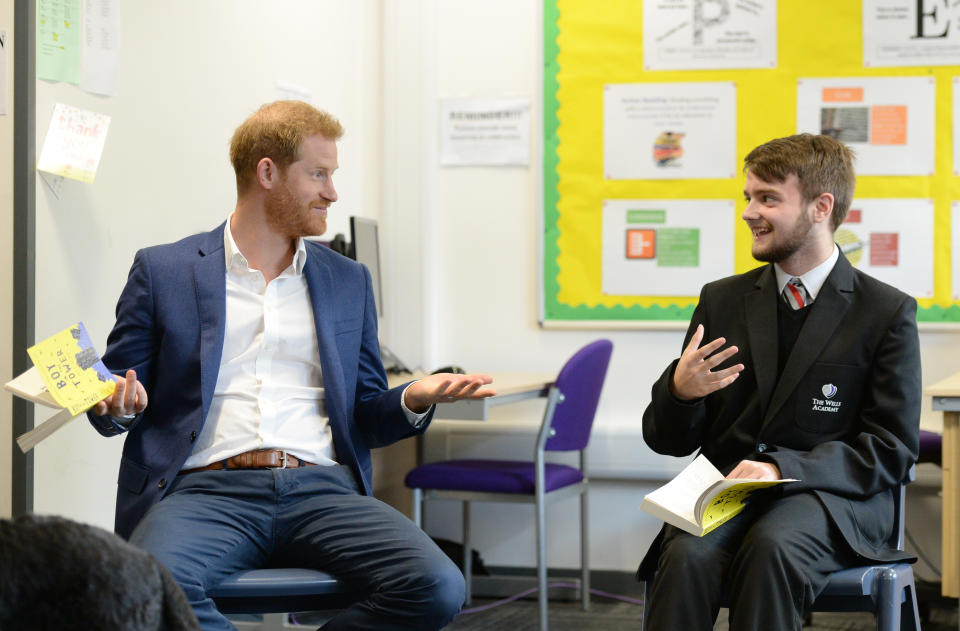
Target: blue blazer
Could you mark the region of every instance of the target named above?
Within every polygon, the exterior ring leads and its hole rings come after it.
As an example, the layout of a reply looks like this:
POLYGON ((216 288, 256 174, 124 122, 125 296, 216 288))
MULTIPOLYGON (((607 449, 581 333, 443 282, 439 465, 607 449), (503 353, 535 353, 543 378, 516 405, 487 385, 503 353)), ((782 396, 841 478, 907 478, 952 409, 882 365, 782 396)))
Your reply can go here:
MULTIPOLYGON (((126 539, 149 508, 161 499, 191 451, 207 417, 218 376, 224 338, 226 314, 224 224, 210 232, 191 236, 175 243, 148 248, 138 251, 116 309, 117 318, 103 357, 105 364, 120 376, 132 367, 150 397, 148 408, 125 429, 107 416, 87 415, 91 423, 104 436, 127 432, 118 478, 115 531, 126 539)), ((368 269, 318 244, 307 242, 307 258, 304 270, 314 314, 328 414, 338 462, 351 468, 364 493, 372 494, 371 450, 426 430, 430 417, 417 430, 410 425, 401 407, 402 386, 388 390, 386 376, 380 359, 375 306, 368 269)))

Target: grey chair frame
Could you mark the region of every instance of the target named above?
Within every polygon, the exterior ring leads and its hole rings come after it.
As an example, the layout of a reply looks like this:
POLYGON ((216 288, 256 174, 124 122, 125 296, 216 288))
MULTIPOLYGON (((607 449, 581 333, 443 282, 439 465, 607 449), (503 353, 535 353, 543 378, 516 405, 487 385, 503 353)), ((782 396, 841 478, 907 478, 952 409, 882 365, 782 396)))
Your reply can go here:
POLYGON ((474 492, 413 488, 413 521, 422 528, 422 504, 427 499, 458 500, 462 502, 463 520, 463 570, 466 587, 466 605, 472 604, 472 555, 470 521, 470 504, 476 502, 531 503, 535 504, 539 622, 539 630, 548 631, 548 597, 545 511, 547 503, 573 496, 580 495, 581 600, 583 611, 589 610, 590 589, 589 568, 589 545, 587 457, 585 449, 578 450, 579 466, 584 476, 583 481, 563 487, 549 493, 545 492, 545 444, 557 432, 550 426, 556 406, 564 400, 564 394, 554 385, 549 388, 546 407, 534 448, 535 490, 533 495, 485 492, 474 492))
POLYGON ((288 613, 300 611, 321 611, 333 613, 346 608, 363 596, 335 577, 325 572, 302 568, 279 568, 275 569, 257 569, 238 572, 228 577, 219 585, 209 590, 207 595, 214 600, 220 612, 226 614, 262 614, 262 622, 233 621, 238 629, 255 628, 261 631, 279 631, 303 627, 287 624, 288 613))

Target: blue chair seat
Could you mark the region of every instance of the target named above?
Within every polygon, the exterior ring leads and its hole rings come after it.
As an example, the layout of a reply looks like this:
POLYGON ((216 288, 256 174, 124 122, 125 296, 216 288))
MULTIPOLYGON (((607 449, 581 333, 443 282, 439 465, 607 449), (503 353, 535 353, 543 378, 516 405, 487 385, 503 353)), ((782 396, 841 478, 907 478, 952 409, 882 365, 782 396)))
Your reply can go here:
MULTIPOLYGON (((422 465, 410 471, 405 480, 406 487, 413 488, 521 494, 533 494, 535 490, 535 465, 531 461, 477 460, 455 460, 435 462, 422 465)), ((582 471, 572 466, 552 463, 545 463, 545 491, 549 492, 567 486, 581 482, 584 477, 582 471)))
POLYGON ((216 587, 208 591, 208 596, 212 597, 221 613, 271 613, 314 610, 343 609, 359 598, 358 592, 330 574, 316 570, 295 568, 249 570, 238 572, 228 577, 216 587))

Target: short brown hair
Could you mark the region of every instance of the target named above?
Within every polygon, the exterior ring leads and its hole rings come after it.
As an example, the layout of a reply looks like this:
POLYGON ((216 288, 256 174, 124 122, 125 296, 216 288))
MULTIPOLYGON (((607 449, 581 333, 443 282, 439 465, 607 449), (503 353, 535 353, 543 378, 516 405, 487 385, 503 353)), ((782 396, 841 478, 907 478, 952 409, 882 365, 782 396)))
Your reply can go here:
POLYGON ((345 131, 335 116, 301 101, 285 100, 265 104, 244 121, 234 132, 230 145, 230 157, 236 176, 238 192, 243 192, 255 178, 257 166, 261 159, 268 157, 282 169, 296 161, 299 149, 305 138, 318 134, 330 140, 339 140, 345 131))
POLYGON ((791 173, 799 179, 799 187, 804 203, 809 203, 825 192, 833 195, 834 203, 831 218, 831 225, 834 232, 846 218, 853 197, 855 186, 855 175, 853 167, 854 153, 848 146, 828 136, 805 133, 772 140, 753 149, 745 158, 743 170, 766 182, 783 183, 791 173))

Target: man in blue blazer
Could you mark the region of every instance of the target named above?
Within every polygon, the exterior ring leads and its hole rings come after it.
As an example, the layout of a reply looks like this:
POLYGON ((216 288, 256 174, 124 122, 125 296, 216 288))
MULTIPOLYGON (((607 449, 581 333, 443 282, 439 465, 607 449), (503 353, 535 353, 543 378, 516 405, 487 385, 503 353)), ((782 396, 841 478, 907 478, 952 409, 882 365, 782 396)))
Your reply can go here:
POLYGON ((163 561, 186 593, 204 630, 234 629, 205 594, 226 576, 240 570, 271 565, 323 568, 370 595, 325 625, 325 629, 438 629, 450 621, 463 603, 463 579, 455 565, 403 515, 372 497, 370 450, 425 431, 435 402, 492 396, 488 375, 435 375, 389 390, 380 357, 371 280, 366 268, 302 237, 324 233, 328 208, 338 198, 331 179, 338 165, 336 142, 344 132, 337 119, 302 102, 281 101, 263 106, 236 130, 229 150, 237 178, 238 200, 230 219, 215 230, 137 252, 103 359, 119 376, 115 393, 94 407, 88 419, 105 436, 127 433, 118 480, 116 531, 163 561))
POLYGON ((834 232, 847 216, 855 184, 851 150, 830 137, 803 134, 771 141, 753 150, 745 159, 747 206, 742 216, 753 234, 752 256, 771 264, 705 285, 686 335, 683 351, 653 386, 651 402, 643 417, 644 439, 658 453, 684 456, 698 449, 728 477, 799 480, 752 502, 743 512, 701 539, 666 525, 638 569, 641 579, 653 579, 652 596, 645 612, 648 630, 712 630, 724 593, 729 597, 731 631, 800 629, 803 615, 824 587, 830 572, 852 565, 908 559, 909 555, 886 547, 893 528, 893 494, 917 457, 921 394, 920 361, 915 299, 853 268, 834 242, 834 232))

